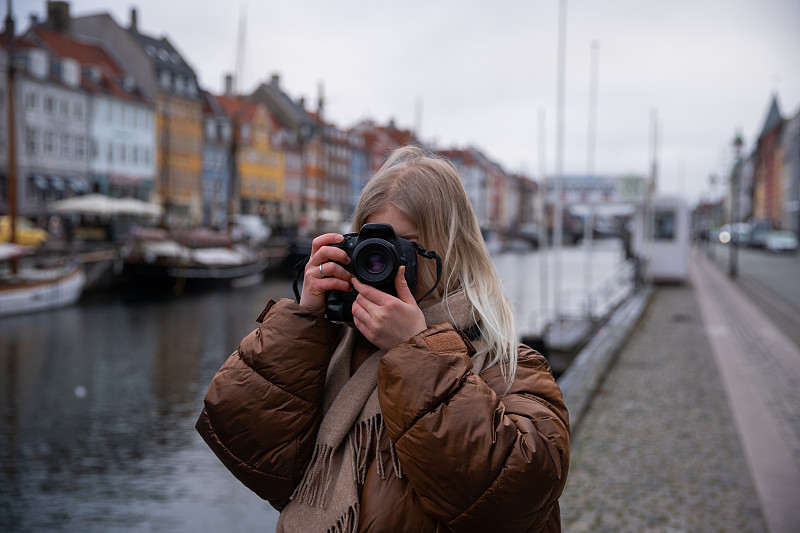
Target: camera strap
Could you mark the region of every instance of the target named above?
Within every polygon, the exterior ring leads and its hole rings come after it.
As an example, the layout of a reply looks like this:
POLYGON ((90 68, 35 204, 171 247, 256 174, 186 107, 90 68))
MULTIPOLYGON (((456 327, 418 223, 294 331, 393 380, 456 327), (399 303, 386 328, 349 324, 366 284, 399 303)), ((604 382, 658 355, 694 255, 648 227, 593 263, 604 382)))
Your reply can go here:
POLYGON ((416 300, 417 304, 418 304, 435 290, 441 280, 442 270, 442 257, 434 251, 430 251, 426 250, 413 241, 412 244, 417 254, 428 259, 436 259, 437 267, 437 278, 434 284, 422 297, 416 300))
POLYGON ((298 288, 299 280, 303 276, 305 268, 310 259, 310 255, 303 259, 295 265, 295 276, 293 284, 293 291, 295 295, 296 299, 296 303, 300 303, 301 296, 298 288))

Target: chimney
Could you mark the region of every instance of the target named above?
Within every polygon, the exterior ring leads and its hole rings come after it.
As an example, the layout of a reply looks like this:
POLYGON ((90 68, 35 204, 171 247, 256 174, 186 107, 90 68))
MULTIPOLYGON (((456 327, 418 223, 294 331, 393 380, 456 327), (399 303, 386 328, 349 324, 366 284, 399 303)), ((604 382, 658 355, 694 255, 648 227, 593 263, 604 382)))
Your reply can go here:
POLYGON ((233 95, 233 77, 230 73, 225 76, 225 96, 229 96, 229 97, 233 95))
POLYGON ((34 13, 29 14, 30 23, 30 27, 33 28, 38 26, 39 22, 38 15, 34 13))
POLYGON ((65 34, 69 34, 71 29, 70 8, 69 2, 48 0, 47 5, 47 20, 45 26, 46 28, 65 34))
POLYGON ((305 110, 305 97, 300 97, 298 101, 299 106, 304 110, 305 110))
POLYGON ((137 11, 136 7, 132 7, 130 10, 130 30, 136 33, 138 33, 138 22, 137 11))
POLYGON ((270 85, 276 88, 280 87, 279 86, 280 80, 280 75, 278 74, 272 74, 271 77, 270 85))
POLYGON ((319 117, 321 118, 323 117, 324 101, 324 87, 322 82, 318 82, 318 100, 317 104, 319 117))

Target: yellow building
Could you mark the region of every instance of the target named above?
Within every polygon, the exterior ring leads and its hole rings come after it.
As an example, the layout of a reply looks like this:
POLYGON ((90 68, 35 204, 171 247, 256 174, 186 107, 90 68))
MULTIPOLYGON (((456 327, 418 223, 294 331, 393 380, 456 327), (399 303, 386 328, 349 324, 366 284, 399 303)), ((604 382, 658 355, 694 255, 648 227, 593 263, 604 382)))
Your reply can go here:
POLYGON ((202 158, 203 136, 202 104, 198 100, 182 97, 166 92, 160 92, 156 97, 156 123, 157 161, 155 185, 155 201, 164 205, 169 219, 169 225, 192 226, 199 224, 202 214, 202 158))
POLYGON ((234 125, 235 135, 235 190, 239 200, 240 213, 268 215, 285 197, 286 158, 284 152, 274 145, 272 139, 275 128, 272 118, 264 105, 254 103, 239 97, 223 95, 217 98, 223 109, 234 125))

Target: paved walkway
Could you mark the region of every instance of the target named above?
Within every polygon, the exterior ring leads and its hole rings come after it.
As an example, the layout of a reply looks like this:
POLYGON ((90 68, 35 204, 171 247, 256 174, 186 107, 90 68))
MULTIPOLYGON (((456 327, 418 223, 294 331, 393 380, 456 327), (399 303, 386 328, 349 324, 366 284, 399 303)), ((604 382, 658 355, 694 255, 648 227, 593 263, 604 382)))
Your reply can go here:
POLYGON ((573 435, 571 471, 562 503, 562 523, 566 532, 646 532, 747 531, 800 532, 800 362, 800 352, 726 277, 701 254, 692 255, 692 280, 682 287, 658 287, 638 325, 630 336, 573 435))

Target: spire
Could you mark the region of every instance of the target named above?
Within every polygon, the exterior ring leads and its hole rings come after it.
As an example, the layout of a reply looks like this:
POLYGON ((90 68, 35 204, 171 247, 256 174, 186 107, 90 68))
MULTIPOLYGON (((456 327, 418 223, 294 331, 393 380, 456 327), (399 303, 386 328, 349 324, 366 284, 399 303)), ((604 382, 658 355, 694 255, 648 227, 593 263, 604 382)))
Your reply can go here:
POLYGON ((767 134, 774 128, 782 122, 782 119, 778 103, 777 94, 773 94, 772 100, 770 106, 764 125, 760 134, 759 138, 763 137, 767 134))
POLYGON ((324 94, 324 86, 322 81, 319 81, 318 84, 318 114, 321 120, 323 119, 323 112, 325 99, 324 94))

